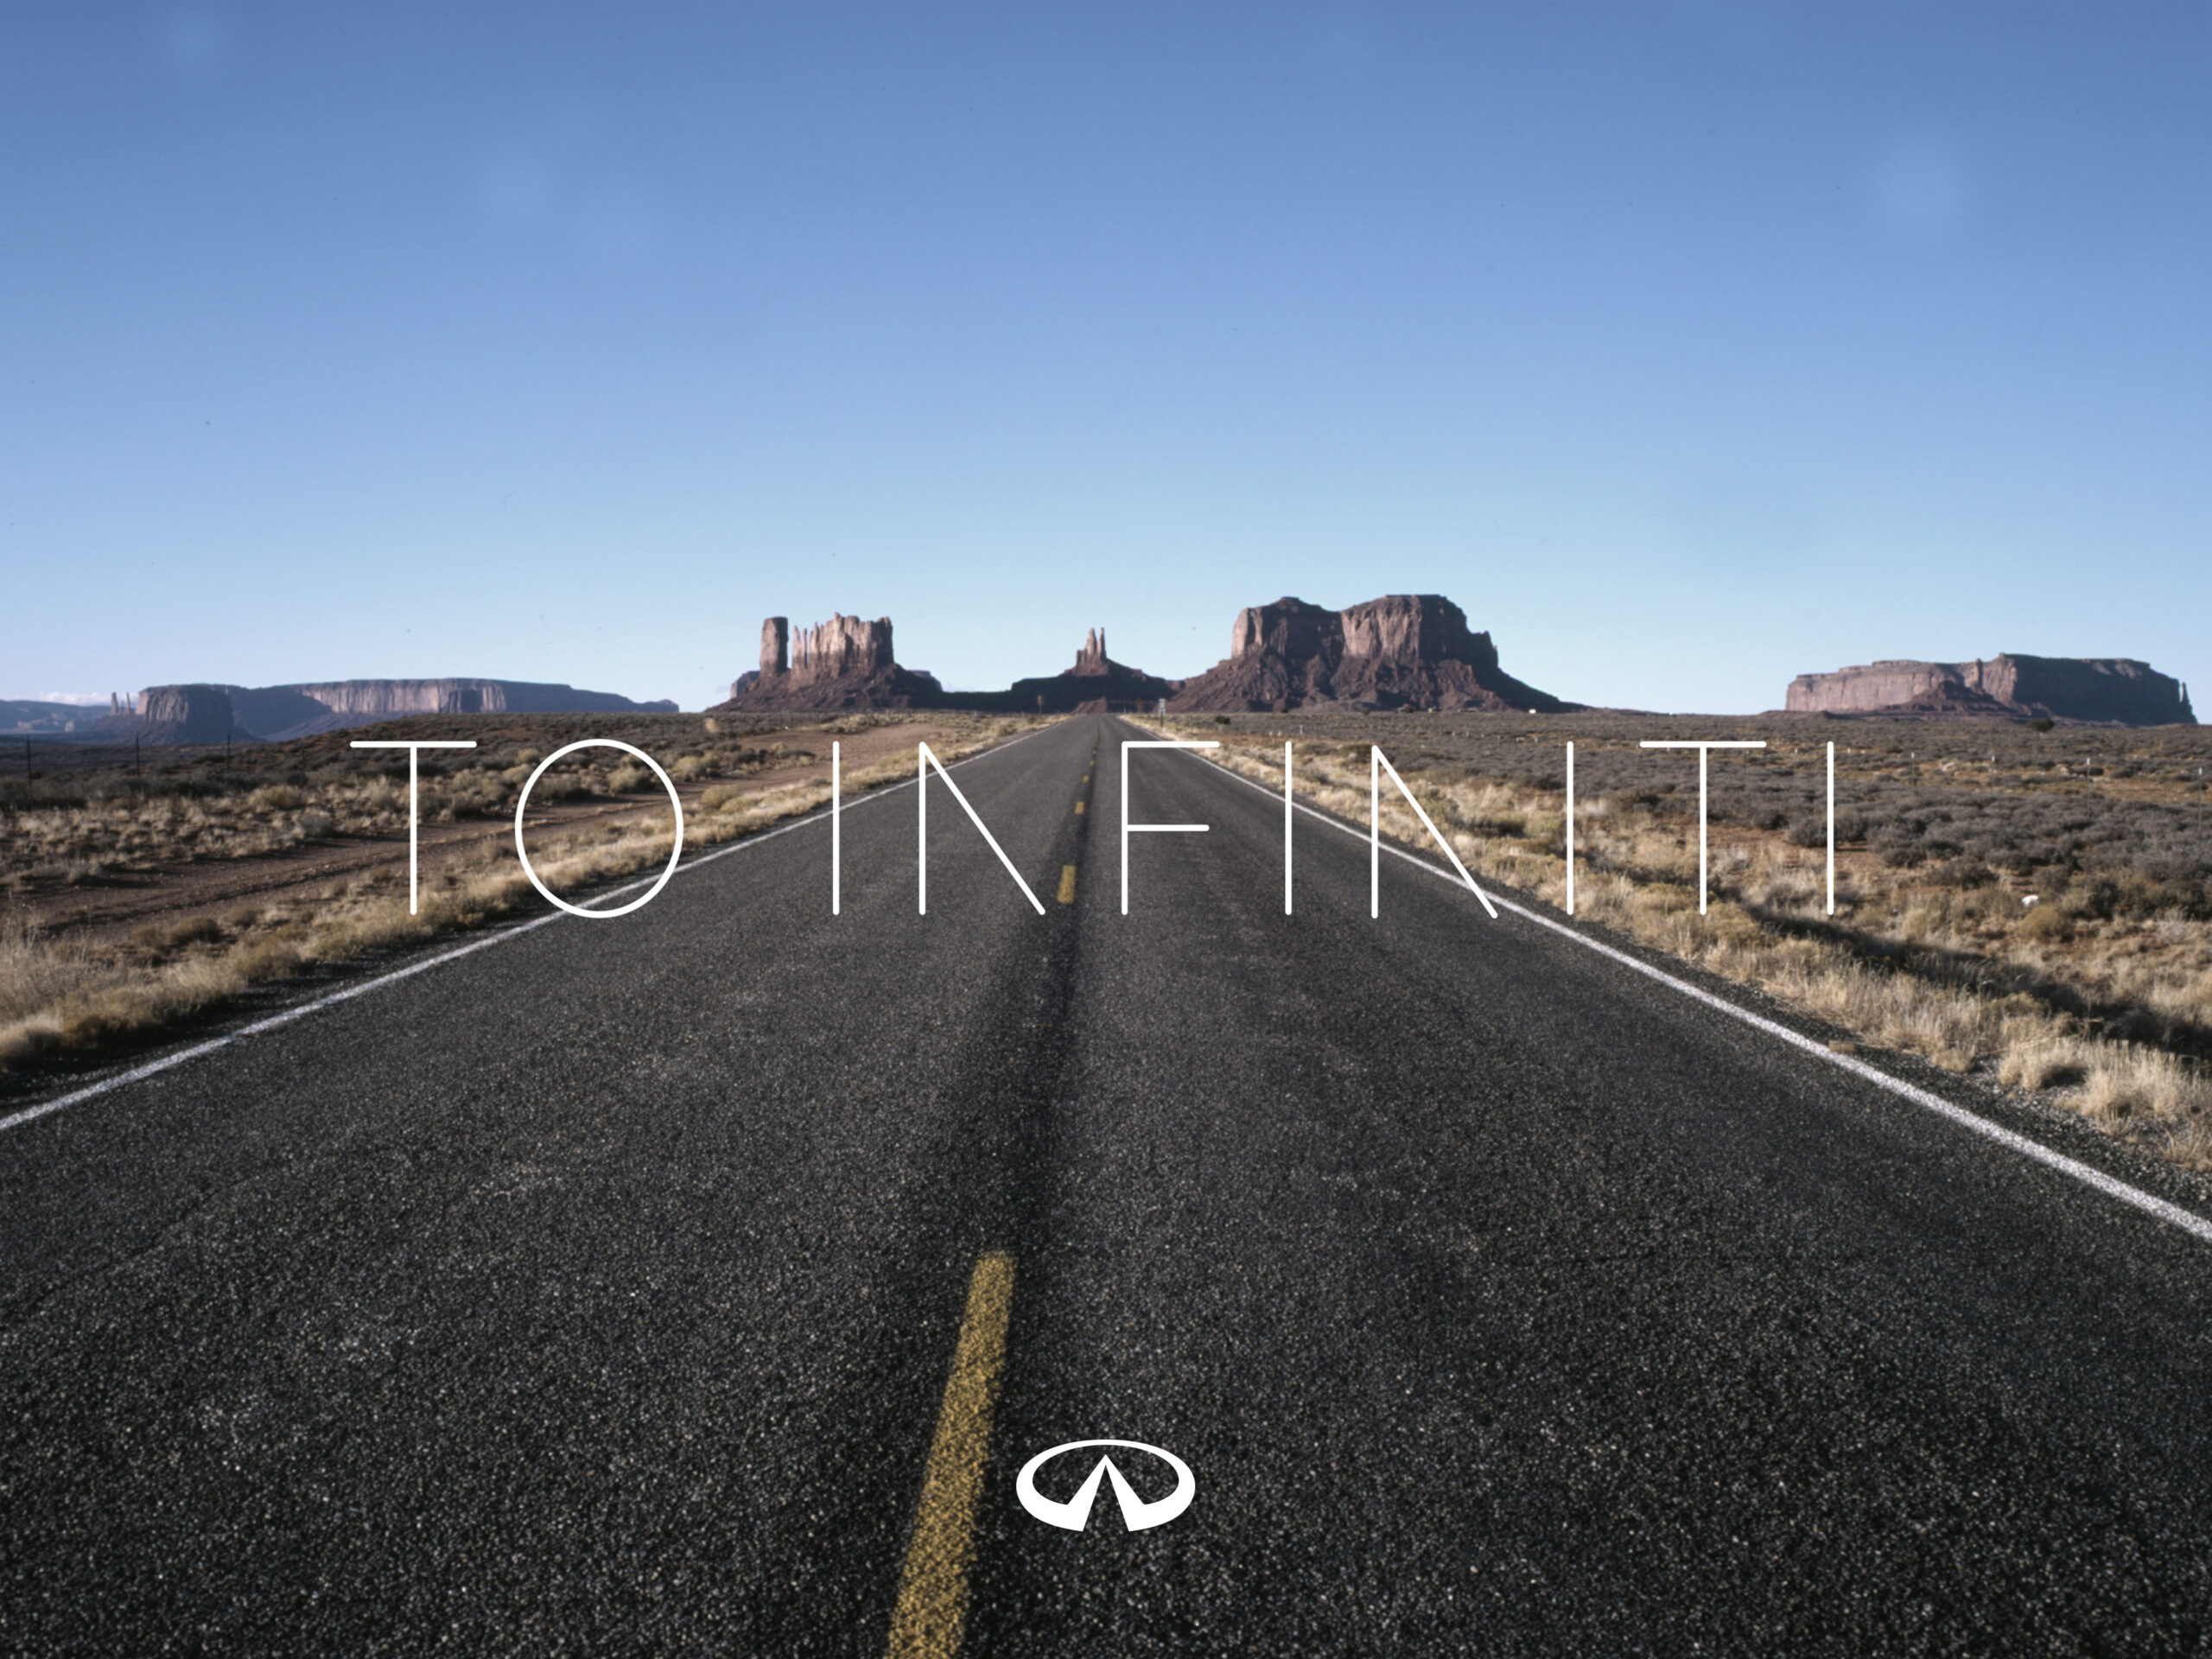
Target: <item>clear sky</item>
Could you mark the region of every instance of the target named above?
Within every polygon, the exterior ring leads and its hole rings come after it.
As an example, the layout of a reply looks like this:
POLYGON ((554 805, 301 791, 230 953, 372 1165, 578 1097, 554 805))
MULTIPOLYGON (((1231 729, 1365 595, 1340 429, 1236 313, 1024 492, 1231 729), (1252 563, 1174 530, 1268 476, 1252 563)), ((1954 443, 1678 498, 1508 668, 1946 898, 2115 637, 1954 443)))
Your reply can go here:
POLYGON ((1775 708, 1791 674, 1885 657, 2133 655, 2212 690, 2212 7, 2133 3, 1284 5, 213 5, 197 10, 17 3, 0 28, 0 696, 99 693, 165 683, 487 673, 705 704, 755 659, 761 616, 891 615, 901 661, 971 689, 1065 667, 1093 625, 1122 662, 1184 676, 1225 655, 1236 609, 1289 594, 1336 607, 1395 591, 1443 592, 1496 638, 1508 671, 1567 698, 1669 710, 1775 708))

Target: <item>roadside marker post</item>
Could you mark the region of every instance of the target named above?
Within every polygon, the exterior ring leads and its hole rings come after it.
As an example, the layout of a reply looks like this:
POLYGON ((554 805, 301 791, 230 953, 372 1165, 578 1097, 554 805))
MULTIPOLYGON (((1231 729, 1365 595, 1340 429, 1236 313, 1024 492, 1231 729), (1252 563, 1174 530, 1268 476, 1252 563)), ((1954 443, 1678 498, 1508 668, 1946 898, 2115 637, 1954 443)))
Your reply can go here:
POLYGON ((1705 915, 1707 910, 1707 776, 1709 751, 1715 748, 1737 749, 1764 749, 1769 746, 1764 741, 1735 740, 1687 741, 1644 741, 1640 743, 1640 747, 1668 749, 1694 748, 1699 751, 1700 810, 1699 815, 1699 914, 1705 915))
POLYGON ((1567 912, 1571 918, 1575 912, 1574 781, 1574 745, 1570 741, 1566 744, 1566 853, 1567 912))
MULTIPOLYGON (((479 745, 474 741, 353 741, 349 746, 357 749, 380 749, 404 748, 409 752, 410 842, 410 915, 417 914, 419 817, 418 806, 418 752, 423 748, 472 749, 479 745)), ((518 810, 518 845, 520 842, 520 806, 518 810)), ((523 795, 526 798, 528 789, 527 784, 523 795)), ((524 866, 528 869, 526 855, 524 866)))
POLYGON ((1827 886, 1826 914, 1834 915, 1835 860, 1834 767, 1835 764, 1834 745, 1832 741, 1827 743, 1827 886))

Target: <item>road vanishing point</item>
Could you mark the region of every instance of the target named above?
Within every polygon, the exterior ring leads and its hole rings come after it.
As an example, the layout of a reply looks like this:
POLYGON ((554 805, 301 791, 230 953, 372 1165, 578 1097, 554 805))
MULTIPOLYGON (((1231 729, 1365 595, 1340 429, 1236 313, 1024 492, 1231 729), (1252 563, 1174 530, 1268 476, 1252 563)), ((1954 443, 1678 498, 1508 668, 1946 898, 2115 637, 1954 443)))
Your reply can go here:
MULTIPOLYGON (((420 972, 359 972, 359 992, 92 1087, 46 1082, 0 1103, 0 1652, 35 1654, 1319 1655, 2204 1651, 2212 1632, 2212 1247, 2177 1176, 2162 1215, 1731 1013, 1747 994, 1653 975, 1393 855, 1371 920, 1364 831, 1299 817, 1295 915, 1283 914, 1281 798, 1181 752, 1131 755, 1132 819, 1211 827, 1132 839, 1128 915, 1118 894, 1120 721, 1077 717, 950 769, 1045 910, 1040 916, 933 776, 927 914, 918 914, 913 785, 845 804, 841 912, 830 914, 826 817, 702 857, 642 912, 606 923, 562 917, 423 952, 420 972), (1040 1452, 1110 1442, 1113 1476, 1079 1530, 1025 1513, 1015 1478, 1040 1452), (1187 1509, 1137 1531, 1180 1478, 1147 1446, 1182 1459, 1195 1482, 1187 1509)), ((2122 1149, 2020 1110, 2000 1124, 2140 1185, 2122 1149)), ((1037 1493, 1070 1506, 1101 1452, 1046 1459, 1037 1493)), ((1953 1084, 1948 1096, 1984 1117, 2013 1110, 1953 1084)))

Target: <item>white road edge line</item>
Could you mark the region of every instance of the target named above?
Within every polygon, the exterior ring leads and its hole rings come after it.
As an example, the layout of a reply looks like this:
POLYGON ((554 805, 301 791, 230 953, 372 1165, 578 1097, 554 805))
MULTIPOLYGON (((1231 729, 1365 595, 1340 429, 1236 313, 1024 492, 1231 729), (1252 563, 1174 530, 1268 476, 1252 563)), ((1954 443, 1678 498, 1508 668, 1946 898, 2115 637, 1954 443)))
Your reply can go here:
MULTIPOLYGON (((162 1057, 124 1072, 0 1118, 0 1133, 158 1074, 200 1057, 491 947, 563 918, 558 912, 506 928, 454 949, 264 1018, 223 1035, 162 1057)), ((804 817, 691 859, 675 871, 679 874, 829 818, 828 809, 820 809, 804 817)), ((954 770, 1005 751, 1040 734, 1050 727, 1033 731, 953 763, 954 770)), ((915 785, 915 779, 908 779, 871 791, 855 800, 855 809, 915 785)), ((652 885, 650 878, 626 884, 598 896, 596 905, 652 885)))
MULTIPOLYGON (((1864 1078, 1885 1090, 2212 1244, 2212 1221, 2018 1134, 1937 1096, 1895 1077, 1863 1060, 1830 1050, 1824 1045, 1500 896, 1495 901, 1503 908, 1727 1015, 1785 1042, 1827 1064, 1864 1078)), ((1385 842, 1382 849, 1455 887, 1465 888, 1453 873, 1385 842)), ((1297 810, 1363 842, 1369 833, 1300 802, 1297 810)), ((1200 754, 1196 759, 1231 779, 1273 797, 1273 787, 1247 778, 1200 754)))

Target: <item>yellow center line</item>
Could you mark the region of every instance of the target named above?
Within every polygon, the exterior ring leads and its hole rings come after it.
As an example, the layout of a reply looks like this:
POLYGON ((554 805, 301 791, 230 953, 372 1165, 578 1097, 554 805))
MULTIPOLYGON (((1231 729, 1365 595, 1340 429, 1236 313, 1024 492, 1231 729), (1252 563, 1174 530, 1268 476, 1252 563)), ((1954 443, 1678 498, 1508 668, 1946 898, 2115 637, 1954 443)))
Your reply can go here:
POLYGON ((1012 1253, 994 1249, 981 1256, 972 1275, 967 1306, 925 1474, 923 1488, 887 1649, 887 1659, 952 1659, 962 1644, 969 1598, 968 1576, 975 1555, 975 1524, 988 1453, 992 1417, 1002 1368, 1014 1273, 1012 1253))
POLYGON ((1075 865, 1064 866, 1058 894, 1058 901, 1063 905, 1072 905, 1075 898, 1077 873, 1075 865))
POLYGON ((1079 799, 1075 804, 1075 812, 1078 815, 1084 814, 1085 808, 1085 803, 1079 799))

